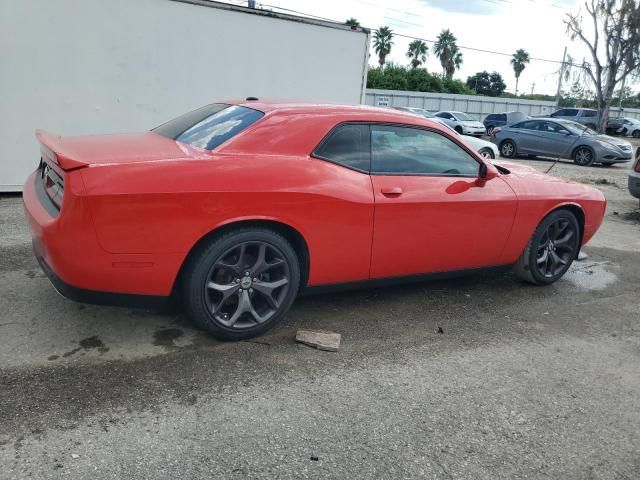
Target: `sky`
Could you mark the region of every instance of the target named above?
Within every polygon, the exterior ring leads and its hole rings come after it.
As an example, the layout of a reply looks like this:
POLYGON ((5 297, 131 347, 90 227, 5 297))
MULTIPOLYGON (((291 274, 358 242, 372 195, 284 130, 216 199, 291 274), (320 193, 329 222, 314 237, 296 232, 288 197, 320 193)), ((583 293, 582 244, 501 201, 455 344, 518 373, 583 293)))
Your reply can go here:
MULTIPOLYGON (((385 24, 399 34, 434 40, 442 29, 449 28, 457 38, 459 45, 507 53, 509 57, 463 49, 463 66, 453 77, 463 80, 477 72, 485 70, 499 72, 507 85, 507 91, 513 92, 515 88, 515 79, 509 56, 519 48, 527 50, 531 57, 554 60, 559 63, 532 60, 520 76, 519 93, 533 93, 555 94, 564 47, 568 46, 568 52, 578 64, 588 53, 580 43, 571 41, 567 34, 563 18, 567 11, 578 12, 585 0, 264 0, 263 8, 273 5, 339 21, 354 17, 364 26, 374 29, 385 24)), ((396 36, 388 61, 406 65, 410 62, 406 54, 411 39, 396 36)), ((441 73, 442 69, 436 56, 432 53, 433 45, 428 43, 430 50, 426 64, 427 69, 434 73, 441 73)), ((372 49, 370 64, 377 65, 377 57, 372 49)), ((243 3, 239 0, 231 0, 230 3, 243 3)))

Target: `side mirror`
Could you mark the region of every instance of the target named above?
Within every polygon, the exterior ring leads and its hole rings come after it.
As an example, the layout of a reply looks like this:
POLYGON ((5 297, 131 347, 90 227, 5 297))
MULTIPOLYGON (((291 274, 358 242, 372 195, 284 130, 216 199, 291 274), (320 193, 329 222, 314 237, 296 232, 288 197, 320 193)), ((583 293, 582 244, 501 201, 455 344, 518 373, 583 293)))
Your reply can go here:
POLYGON ((480 164, 478 178, 481 179, 486 179, 487 177, 488 170, 487 166, 484 162, 480 164))

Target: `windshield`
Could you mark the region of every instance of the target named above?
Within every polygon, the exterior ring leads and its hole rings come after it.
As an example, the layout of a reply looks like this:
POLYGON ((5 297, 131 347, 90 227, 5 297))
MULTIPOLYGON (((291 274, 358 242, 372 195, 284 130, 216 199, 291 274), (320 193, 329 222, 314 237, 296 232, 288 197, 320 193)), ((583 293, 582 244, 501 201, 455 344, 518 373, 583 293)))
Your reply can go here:
POLYGON ((593 130, 585 126, 575 122, 569 121, 561 121, 555 120, 559 123, 564 127, 568 129, 572 133, 578 135, 595 135, 598 133, 593 130))
POLYGON ((176 118, 152 130, 155 133, 180 142, 190 144, 200 148, 211 150, 218 146, 251 125, 264 116, 264 113, 250 108, 235 105, 217 104, 211 104, 176 118))
POLYGON ((459 120, 468 121, 473 120, 471 117, 464 113, 460 112, 452 112, 453 115, 459 120))

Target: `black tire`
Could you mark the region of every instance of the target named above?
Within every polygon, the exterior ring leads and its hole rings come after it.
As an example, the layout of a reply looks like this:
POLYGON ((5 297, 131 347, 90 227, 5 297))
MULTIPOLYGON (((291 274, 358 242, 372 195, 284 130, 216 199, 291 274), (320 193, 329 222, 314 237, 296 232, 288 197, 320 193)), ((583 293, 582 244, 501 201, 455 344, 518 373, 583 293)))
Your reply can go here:
POLYGON ((579 253, 581 236, 580 227, 575 215, 569 210, 562 209, 553 212, 543 219, 536 229, 519 259, 515 267, 515 273, 521 279, 535 285, 547 285, 553 283, 563 276, 579 253))
POLYGON ((499 148, 501 156, 507 158, 514 158, 517 154, 517 148, 515 143, 511 140, 506 140, 501 143, 499 148))
POLYGON ((493 126, 490 126, 486 128, 487 135, 491 136, 492 132, 493 132, 494 128, 493 126))
POLYGON ((492 149, 486 147, 479 150, 480 155, 486 159, 495 159, 495 155, 492 149))
POLYGON ((593 151, 590 147, 584 146, 580 146, 574 150, 573 157, 575 163, 580 166, 589 166, 593 164, 595 160, 595 155, 593 151))
POLYGON ((463 131, 462 127, 458 126, 457 125, 454 129, 455 131, 461 135, 463 135, 463 131))
POLYGON ((240 228, 217 237, 199 247, 189 258, 182 277, 182 295, 186 311, 196 324, 220 340, 241 340, 258 336, 273 327, 284 317, 297 295, 300 284, 300 264, 294 249, 284 237, 272 230, 259 228, 240 228))
POLYGON ((640 138, 640 129, 636 130, 635 129, 632 133, 632 137, 635 138, 640 138))
POLYGON ((589 123, 585 125, 587 128, 597 131, 597 127, 596 125, 592 123, 589 123))

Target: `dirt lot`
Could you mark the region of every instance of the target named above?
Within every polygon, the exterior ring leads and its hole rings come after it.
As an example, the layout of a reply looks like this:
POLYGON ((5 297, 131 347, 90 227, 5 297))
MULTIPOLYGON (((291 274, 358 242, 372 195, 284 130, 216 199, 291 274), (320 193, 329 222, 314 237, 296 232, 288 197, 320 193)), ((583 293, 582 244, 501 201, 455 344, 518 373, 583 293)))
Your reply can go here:
MULTIPOLYGON (((218 343, 197 330, 180 314, 79 305, 58 296, 33 260, 19 196, 0 198, 0 478, 308 478, 330 478, 633 479, 640 478, 640 317, 637 312, 640 280, 640 210, 625 188, 628 165, 584 168, 560 162, 552 174, 593 184, 604 192, 609 202, 604 226, 586 249, 589 259, 576 263, 564 279, 545 289, 524 285, 508 274, 304 298, 296 303, 283 326, 252 342, 218 343), (324 328, 342 333, 342 347, 338 353, 316 351, 292 342, 297 328, 324 328)), ((551 164, 544 160, 518 160, 544 170, 551 164)))

